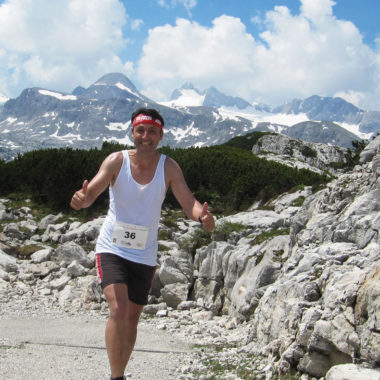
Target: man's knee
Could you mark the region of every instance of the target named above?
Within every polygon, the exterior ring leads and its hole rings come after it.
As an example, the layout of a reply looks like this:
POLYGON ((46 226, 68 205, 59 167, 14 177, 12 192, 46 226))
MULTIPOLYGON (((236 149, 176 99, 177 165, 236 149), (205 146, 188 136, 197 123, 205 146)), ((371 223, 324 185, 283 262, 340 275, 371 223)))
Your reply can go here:
POLYGON ((109 309, 110 317, 117 319, 125 319, 127 314, 128 302, 127 287, 123 284, 111 284, 105 287, 103 291, 107 301, 109 309))
POLYGON ((110 318, 112 318, 116 320, 121 320, 126 321, 128 316, 127 302, 123 301, 119 301, 115 299, 113 301, 109 302, 109 314, 110 318))

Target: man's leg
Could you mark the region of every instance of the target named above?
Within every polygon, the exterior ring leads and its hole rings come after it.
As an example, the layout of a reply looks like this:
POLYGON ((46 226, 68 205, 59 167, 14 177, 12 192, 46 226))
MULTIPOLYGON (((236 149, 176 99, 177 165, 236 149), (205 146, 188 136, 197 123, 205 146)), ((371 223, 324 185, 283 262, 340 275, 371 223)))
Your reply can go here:
POLYGON ((128 299, 127 285, 123 283, 119 283, 109 285, 104 288, 104 292, 109 306, 109 318, 106 326, 105 337, 112 377, 118 377, 123 375, 136 341, 138 321, 144 305, 138 305, 128 299))

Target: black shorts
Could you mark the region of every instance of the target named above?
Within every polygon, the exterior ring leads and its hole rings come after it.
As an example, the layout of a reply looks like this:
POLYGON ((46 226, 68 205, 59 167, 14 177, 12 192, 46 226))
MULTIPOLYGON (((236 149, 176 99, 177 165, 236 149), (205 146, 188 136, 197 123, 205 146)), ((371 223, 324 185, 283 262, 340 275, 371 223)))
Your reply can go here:
POLYGON ((133 302, 140 305, 146 305, 148 302, 148 295, 151 288, 156 268, 156 267, 133 262, 111 253, 101 253, 96 255, 96 265, 97 275, 103 290, 109 284, 124 283, 127 285, 129 299, 133 302))

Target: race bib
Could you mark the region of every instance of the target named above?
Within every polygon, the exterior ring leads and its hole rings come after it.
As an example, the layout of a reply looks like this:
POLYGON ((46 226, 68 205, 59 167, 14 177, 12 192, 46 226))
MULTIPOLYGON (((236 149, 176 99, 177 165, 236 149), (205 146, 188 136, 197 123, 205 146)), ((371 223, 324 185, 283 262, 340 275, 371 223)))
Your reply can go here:
POLYGON ((112 237, 112 241, 115 245, 127 248, 142 250, 145 249, 148 237, 149 227, 130 224, 125 223, 121 222, 116 222, 114 226, 112 237))

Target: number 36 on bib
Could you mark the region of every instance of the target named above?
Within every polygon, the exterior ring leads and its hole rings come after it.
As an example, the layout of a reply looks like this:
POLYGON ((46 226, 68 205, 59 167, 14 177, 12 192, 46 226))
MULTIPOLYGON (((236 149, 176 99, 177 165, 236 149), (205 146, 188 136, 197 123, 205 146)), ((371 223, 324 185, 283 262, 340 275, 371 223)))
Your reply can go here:
POLYGON ((116 245, 122 247, 141 250, 145 249, 148 237, 149 227, 130 224, 125 223, 117 221, 114 226, 112 237, 112 242, 116 245))

